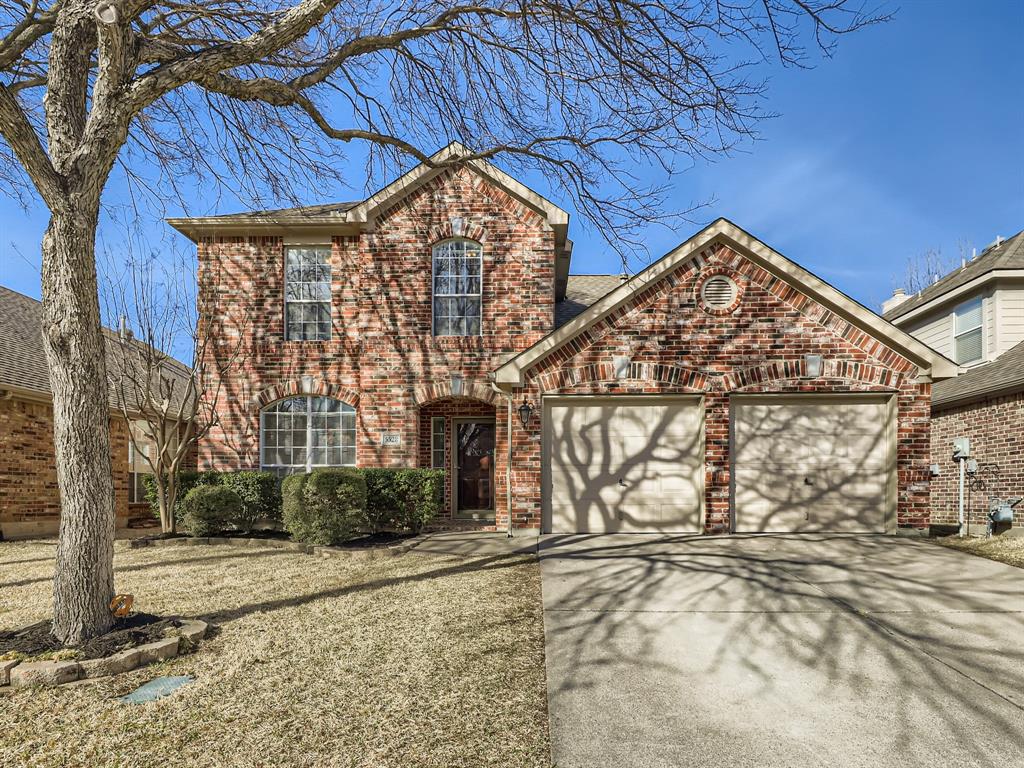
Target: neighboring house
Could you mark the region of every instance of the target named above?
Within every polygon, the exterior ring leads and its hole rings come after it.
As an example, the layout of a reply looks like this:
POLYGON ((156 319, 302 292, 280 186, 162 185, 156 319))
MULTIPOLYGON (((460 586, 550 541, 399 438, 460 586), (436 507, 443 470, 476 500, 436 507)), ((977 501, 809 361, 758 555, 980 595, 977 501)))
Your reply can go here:
MULTIPOLYGON (((984 486, 970 493, 972 524, 984 525, 989 498, 1024 496, 1024 344, 1024 231, 1006 240, 1000 238, 978 256, 911 297, 899 289, 883 305, 884 317, 968 369, 960 377, 936 383, 932 392, 932 462, 939 465, 940 475, 932 480, 932 524, 954 526, 958 519, 958 469, 951 456, 954 437, 970 437, 973 455, 979 462, 984 486)), ((1016 513, 1014 526, 1024 526, 1024 505, 1016 513)))
MULTIPOLYGON (((52 398, 41 334, 42 308, 41 302, 0 286, 0 537, 6 539, 53 535, 59 527, 60 503, 54 456, 52 398)), ((111 455, 114 474, 116 529, 121 535, 136 523, 153 518, 145 502, 141 476, 148 470, 143 457, 134 455, 127 424, 118 407, 118 401, 112 386, 110 395, 111 417, 111 455)), ((114 332, 104 329, 109 367, 117 364, 116 339, 114 332)), ((131 427, 135 432, 141 450, 147 450, 145 421, 133 421, 131 427)), ((185 367, 179 365, 181 376, 188 375, 185 367)))
MULTIPOLYGON (((929 525, 928 467, 930 382, 957 374, 953 363, 722 218, 633 277, 568 275, 572 250, 566 212, 486 162, 454 167, 420 166, 361 202, 223 216, 171 219, 170 224, 197 243, 201 286, 220 296, 221 305, 202 317, 229 349, 242 339, 244 367, 226 378, 218 426, 199 444, 202 469, 263 468, 285 473, 332 465, 442 467, 449 473, 441 527, 540 529, 553 532, 606 531, 750 532, 755 531, 924 531, 929 525)), ((464 150, 454 144, 434 157, 440 161, 464 150)))

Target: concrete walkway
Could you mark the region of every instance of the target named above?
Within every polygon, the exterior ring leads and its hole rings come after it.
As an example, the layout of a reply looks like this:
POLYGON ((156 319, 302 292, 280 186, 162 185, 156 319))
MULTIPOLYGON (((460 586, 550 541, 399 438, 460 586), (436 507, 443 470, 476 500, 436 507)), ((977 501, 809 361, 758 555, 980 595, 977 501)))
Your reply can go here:
POLYGON ((540 538, 553 761, 557 768, 691 766, 907 766, 1024 766, 1024 571, 922 542, 888 537, 799 536, 746 537, 547 536, 540 538))
POLYGON ((426 535, 423 540, 414 547, 413 551, 423 554, 433 554, 463 556, 467 557, 521 554, 536 554, 538 550, 538 535, 525 534, 511 538, 505 533, 498 533, 467 531, 433 533, 426 535))

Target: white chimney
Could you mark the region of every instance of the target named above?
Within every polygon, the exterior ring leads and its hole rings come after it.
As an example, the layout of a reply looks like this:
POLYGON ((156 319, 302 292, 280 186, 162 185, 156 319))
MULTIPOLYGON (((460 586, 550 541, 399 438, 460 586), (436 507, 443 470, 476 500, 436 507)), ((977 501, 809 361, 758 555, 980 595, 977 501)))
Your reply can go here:
POLYGON ((902 288, 895 288, 891 297, 883 301, 882 306, 882 310, 883 314, 886 313, 909 299, 904 289, 902 288))

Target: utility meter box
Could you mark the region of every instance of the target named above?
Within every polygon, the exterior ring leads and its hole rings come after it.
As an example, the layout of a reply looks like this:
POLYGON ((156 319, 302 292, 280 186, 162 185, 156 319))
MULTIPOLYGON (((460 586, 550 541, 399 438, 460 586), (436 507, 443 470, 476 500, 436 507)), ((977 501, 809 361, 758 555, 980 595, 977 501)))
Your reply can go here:
POLYGON ((959 437, 954 439, 953 444, 953 461, 960 461, 965 460, 970 457, 970 439, 966 437, 959 437))

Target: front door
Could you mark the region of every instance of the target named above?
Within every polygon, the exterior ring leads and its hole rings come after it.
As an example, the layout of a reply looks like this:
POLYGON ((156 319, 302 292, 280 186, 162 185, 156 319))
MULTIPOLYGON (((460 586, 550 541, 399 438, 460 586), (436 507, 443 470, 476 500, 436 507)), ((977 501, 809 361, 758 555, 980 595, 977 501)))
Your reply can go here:
POLYGON ((494 467, 495 423, 491 421, 466 421, 455 422, 455 486, 457 516, 489 518, 494 516, 494 467))

